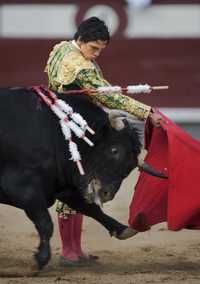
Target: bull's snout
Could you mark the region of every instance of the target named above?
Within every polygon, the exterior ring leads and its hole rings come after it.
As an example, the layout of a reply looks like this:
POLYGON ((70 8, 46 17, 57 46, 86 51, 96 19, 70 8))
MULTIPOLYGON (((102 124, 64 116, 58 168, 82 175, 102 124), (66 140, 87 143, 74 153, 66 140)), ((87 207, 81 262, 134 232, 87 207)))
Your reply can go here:
POLYGON ((95 203, 101 206, 102 204, 111 200, 114 198, 116 191, 112 188, 108 186, 104 187, 99 179, 93 179, 88 185, 87 189, 85 191, 84 197, 88 204, 89 203, 95 203))

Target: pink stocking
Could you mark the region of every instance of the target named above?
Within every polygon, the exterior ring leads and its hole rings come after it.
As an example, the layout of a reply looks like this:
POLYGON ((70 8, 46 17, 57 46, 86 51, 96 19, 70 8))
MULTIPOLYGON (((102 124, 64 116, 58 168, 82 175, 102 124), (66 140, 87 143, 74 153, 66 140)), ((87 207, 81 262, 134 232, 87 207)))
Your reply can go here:
POLYGON ((79 257, 87 257, 84 253, 81 247, 81 241, 82 229, 83 219, 83 215, 79 213, 78 212, 75 216, 74 221, 74 232, 73 245, 73 249, 79 257))
POLYGON ((60 235, 62 247, 61 255, 65 258, 69 260, 74 261, 78 260, 79 256, 75 250, 74 252, 73 244, 75 236, 74 235, 74 224, 76 219, 76 215, 80 215, 78 214, 72 214, 66 219, 63 218, 58 216, 58 220, 60 235))

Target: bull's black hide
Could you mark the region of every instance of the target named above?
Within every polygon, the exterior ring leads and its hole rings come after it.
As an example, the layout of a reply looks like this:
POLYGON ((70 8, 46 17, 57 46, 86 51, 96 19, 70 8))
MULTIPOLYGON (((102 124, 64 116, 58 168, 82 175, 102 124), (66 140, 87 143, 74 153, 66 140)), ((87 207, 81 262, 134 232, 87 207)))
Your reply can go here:
POLYGON ((40 269, 50 260, 50 250, 49 241, 53 232, 53 224, 47 208, 53 205, 56 199, 63 201, 73 208, 84 214, 93 218, 102 224, 111 234, 120 238, 127 227, 102 212, 101 208, 93 202, 88 203, 88 185, 97 180, 101 187, 99 193, 103 201, 112 199, 119 188, 122 181, 137 164, 137 157, 140 150, 140 145, 137 133, 127 125, 123 130, 117 131, 111 127, 106 113, 101 109, 93 104, 88 97, 75 95, 70 96, 58 95, 67 102, 86 119, 88 123, 96 132, 95 136, 87 135, 96 145, 92 148, 79 139, 75 139, 82 156, 82 162, 86 175, 81 177, 75 165, 70 159, 67 142, 65 141, 59 125, 58 119, 46 105, 41 101, 36 93, 27 89, 1 89, 0 95, 0 202, 21 208, 35 225, 40 238, 40 243, 36 259, 40 269))

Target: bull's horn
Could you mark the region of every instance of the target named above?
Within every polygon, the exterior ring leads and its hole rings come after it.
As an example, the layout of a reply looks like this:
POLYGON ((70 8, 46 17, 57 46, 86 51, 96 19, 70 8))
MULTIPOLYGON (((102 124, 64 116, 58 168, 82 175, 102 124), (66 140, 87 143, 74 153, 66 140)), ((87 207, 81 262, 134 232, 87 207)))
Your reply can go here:
POLYGON ((107 113, 108 113, 110 124, 111 122, 111 126, 117 130, 120 130, 124 128, 125 126, 124 120, 125 120, 131 125, 135 125, 136 123, 140 123, 140 122, 137 117, 125 111, 121 110, 113 109, 109 109, 105 107, 103 107, 103 110, 107 113))
POLYGON ((111 126, 115 129, 119 131, 123 129, 125 126, 125 125, 122 118, 114 118, 116 119, 111 119, 110 122, 111 126))
POLYGON ((107 110, 106 108, 106 112, 108 113, 109 120, 112 127, 119 131, 125 127, 124 121, 123 121, 127 116, 128 114, 126 112, 119 110, 113 109, 115 110, 107 110))
POLYGON ((115 110, 106 111, 108 112, 108 115, 111 126, 117 130, 120 130, 124 128, 125 126, 123 120, 125 118, 124 114, 121 113, 121 111, 115 110))
POLYGON ((169 177, 165 175, 165 174, 154 169, 149 165, 147 163, 143 162, 143 163, 138 164, 138 167, 140 171, 143 171, 153 176, 166 179, 169 177))

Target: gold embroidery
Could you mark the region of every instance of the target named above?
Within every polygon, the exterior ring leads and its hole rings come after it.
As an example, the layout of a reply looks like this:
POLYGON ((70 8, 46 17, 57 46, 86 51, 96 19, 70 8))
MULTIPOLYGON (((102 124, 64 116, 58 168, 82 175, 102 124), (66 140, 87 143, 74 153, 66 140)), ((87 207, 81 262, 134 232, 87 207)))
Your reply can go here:
POLYGON ((82 70, 87 69, 95 69, 94 64, 89 60, 85 59, 79 50, 75 48, 71 42, 64 41, 55 46, 50 54, 45 70, 48 74, 50 86, 55 90, 63 91, 63 86, 68 85, 74 82, 76 78, 78 73, 82 70))
POLYGON ((76 211, 72 209, 66 204, 58 200, 57 199, 56 206, 56 211, 59 215, 59 217, 64 218, 68 218, 70 215, 78 213, 76 211))

